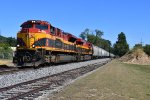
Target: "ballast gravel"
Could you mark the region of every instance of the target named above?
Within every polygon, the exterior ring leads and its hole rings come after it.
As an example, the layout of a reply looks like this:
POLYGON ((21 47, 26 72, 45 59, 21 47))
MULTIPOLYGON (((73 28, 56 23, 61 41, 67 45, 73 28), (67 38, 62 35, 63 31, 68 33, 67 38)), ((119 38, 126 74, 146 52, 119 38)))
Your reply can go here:
POLYGON ((33 69, 24 71, 15 72, 11 74, 1 75, 0 76, 0 88, 6 87, 12 85, 19 83, 24 82, 31 80, 36 79, 50 75, 56 74, 62 72, 73 69, 78 68, 83 66, 87 66, 87 65, 101 62, 105 61, 109 61, 111 59, 107 58, 105 59, 100 59, 87 61, 81 62, 70 63, 61 65, 46 67, 37 69, 33 69))

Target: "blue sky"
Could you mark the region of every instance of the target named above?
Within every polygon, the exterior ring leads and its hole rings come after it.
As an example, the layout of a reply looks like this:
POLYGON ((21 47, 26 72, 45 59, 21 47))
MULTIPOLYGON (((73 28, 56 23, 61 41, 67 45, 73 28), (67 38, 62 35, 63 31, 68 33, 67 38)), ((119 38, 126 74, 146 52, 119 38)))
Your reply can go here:
POLYGON ((79 34, 87 28, 91 29, 92 30, 98 29, 103 31, 104 33, 103 38, 110 40, 113 43, 115 43, 120 32, 124 32, 126 34, 127 42, 129 43, 130 47, 134 46, 134 44, 141 42, 141 37, 144 44, 150 44, 149 34, 150 32, 149 27, 150 29, 150 0, 1 0, 0 3, 0 27, 1 35, 9 37, 12 36, 12 37, 16 37, 16 33, 20 30, 20 25, 25 21, 31 19, 35 19, 48 21, 54 26, 58 27, 63 30, 67 32, 69 32, 75 35, 75 36, 79 36, 79 34))

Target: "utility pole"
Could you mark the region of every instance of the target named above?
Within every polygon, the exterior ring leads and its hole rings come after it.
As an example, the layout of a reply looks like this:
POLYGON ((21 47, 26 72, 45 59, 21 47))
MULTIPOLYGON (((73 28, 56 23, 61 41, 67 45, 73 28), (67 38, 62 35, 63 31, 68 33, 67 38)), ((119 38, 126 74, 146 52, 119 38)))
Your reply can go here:
POLYGON ((109 46, 109 59, 110 57, 110 44, 109 46))
POLYGON ((143 42, 141 37, 141 43, 140 41, 141 46, 143 46, 143 42))
POLYGON ((1 28, 0 30, 0 37, 1 35, 1 28))

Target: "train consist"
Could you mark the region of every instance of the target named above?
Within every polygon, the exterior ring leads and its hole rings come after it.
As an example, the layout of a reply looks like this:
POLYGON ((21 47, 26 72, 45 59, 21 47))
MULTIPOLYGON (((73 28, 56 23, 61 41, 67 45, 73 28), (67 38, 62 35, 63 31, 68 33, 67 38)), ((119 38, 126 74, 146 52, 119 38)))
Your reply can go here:
POLYGON ((22 66, 20 67, 27 66, 37 66, 41 64, 50 63, 70 62, 77 61, 88 60, 96 58, 107 57, 114 57, 114 55, 108 52, 103 49, 93 45, 92 44, 69 33, 65 32, 64 32, 60 29, 53 26, 48 22, 47 21, 35 20, 28 20, 21 25, 21 29, 17 34, 17 49, 14 57, 13 58, 13 63, 17 66, 22 66))

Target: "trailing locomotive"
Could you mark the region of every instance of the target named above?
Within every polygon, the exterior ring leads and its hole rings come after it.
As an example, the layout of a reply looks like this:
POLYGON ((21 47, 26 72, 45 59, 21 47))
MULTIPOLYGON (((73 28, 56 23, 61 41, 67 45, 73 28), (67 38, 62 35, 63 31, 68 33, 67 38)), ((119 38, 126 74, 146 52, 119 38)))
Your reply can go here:
POLYGON ((17 65, 15 66, 37 66, 41 64, 48 63, 52 63, 67 62, 76 61, 89 60, 93 58, 106 57, 113 56, 113 54, 110 55, 108 52, 102 49, 97 47, 86 41, 76 37, 70 33, 64 32, 60 29, 53 26, 48 22, 47 21, 35 20, 28 20, 21 25, 21 29, 17 34, 17 49, 14 57, 13 58, 13 63, 17 65))

